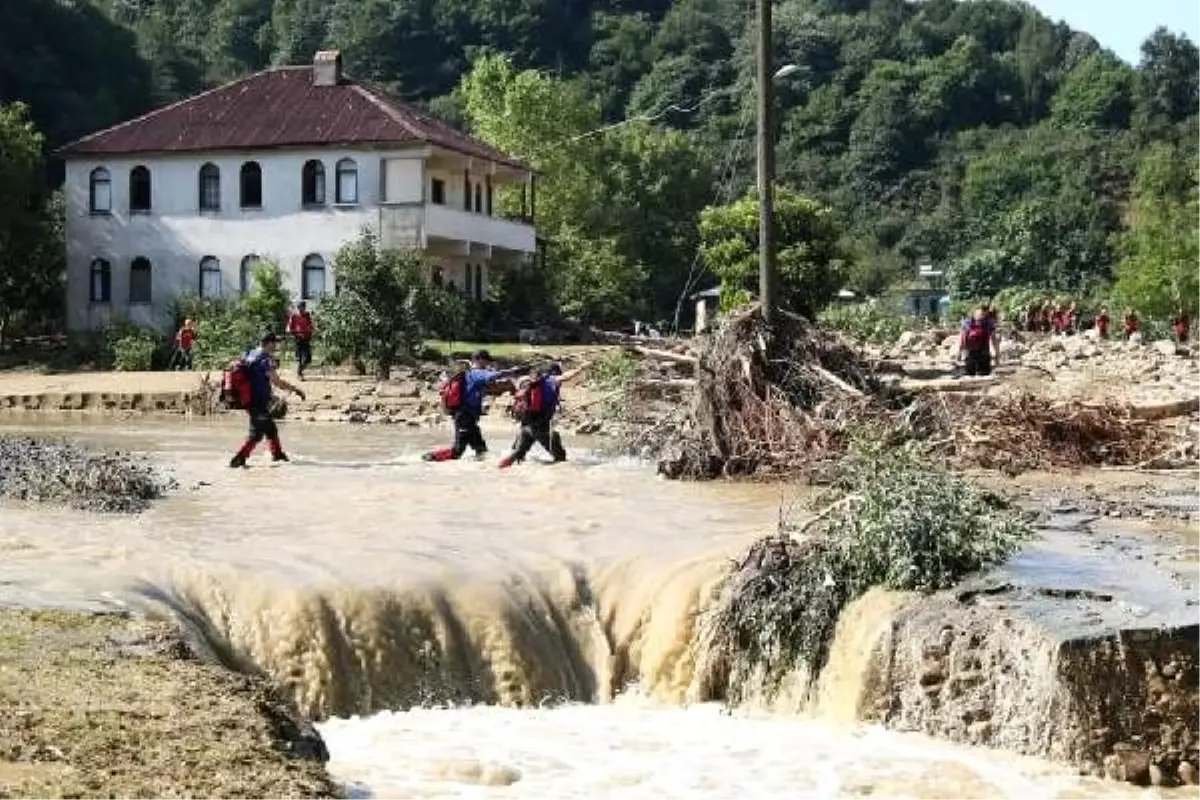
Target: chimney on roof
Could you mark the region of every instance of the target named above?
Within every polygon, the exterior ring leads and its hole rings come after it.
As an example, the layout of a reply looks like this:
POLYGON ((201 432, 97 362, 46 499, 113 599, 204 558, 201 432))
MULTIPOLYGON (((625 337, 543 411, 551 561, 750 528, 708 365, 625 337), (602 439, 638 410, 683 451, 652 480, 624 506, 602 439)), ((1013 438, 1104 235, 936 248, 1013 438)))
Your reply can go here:
POLYGON ((325 50, 315 53, 313 64, 313 85, 318 86, 336 86, 340 83, 342 68, 342 58, 339 50, 325 50))

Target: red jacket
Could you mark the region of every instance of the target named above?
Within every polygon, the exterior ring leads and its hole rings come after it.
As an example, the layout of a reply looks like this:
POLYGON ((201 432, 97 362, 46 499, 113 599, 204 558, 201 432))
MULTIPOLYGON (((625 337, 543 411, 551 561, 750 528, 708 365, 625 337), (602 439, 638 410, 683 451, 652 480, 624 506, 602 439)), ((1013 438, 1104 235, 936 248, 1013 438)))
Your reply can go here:
POLYGON ((288 322, 288 333, 298 339, 304 340, 311 339, 314 329, 313 321, 310 313, 306 311, 304 312, 295 312, 290 315, 288 322))

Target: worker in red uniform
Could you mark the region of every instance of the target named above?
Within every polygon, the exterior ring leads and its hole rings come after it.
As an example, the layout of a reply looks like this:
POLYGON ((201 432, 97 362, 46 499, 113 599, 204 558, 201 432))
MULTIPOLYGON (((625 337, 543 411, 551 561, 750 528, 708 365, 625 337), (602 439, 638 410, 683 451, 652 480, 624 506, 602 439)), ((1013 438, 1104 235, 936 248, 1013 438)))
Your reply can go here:
POLYGON ((1180 343, 1186 343, 1190 333, 1190 321, 1189 317, 1180 306, 1173 321, 1173 326, 1177 341, 1180 343))
POLYGON ((193 320, 189 318, 184 320, 183 324, 176 334, 175 339, 175 349, 171 361, 171 368, 174 369, 176 364, 181 364, 183 369, 189 371, 193 369, 193 350, 196 337, 196 332, 193 320))
POLYGON ((1099 338, 1107 340, 1111 322, 1110 314, 1106 306, 1102 306, 1096 318, 1095 323, 1095 327, 1099 338))
POLYGON ((287 325, 287 332, 293 338, 297 363, 297 376, 299 380, 304 381, 304 370, 311 362, 312 358, 311 343, 314 333, 314 323, 311 315, 307 310, 306 301, 300 301, 297 305, 296 309, 289 317, 287 325))

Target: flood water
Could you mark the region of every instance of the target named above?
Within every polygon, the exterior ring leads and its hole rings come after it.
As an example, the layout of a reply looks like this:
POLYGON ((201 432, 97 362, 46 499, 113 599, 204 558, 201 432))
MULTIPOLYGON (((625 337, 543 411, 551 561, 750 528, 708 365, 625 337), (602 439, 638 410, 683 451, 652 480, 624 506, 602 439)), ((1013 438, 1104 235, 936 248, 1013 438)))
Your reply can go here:
MULTIPOLYGON (((253 663, 271 673, 318 719, 332 755, 330 770, 360 797, 1075 797, 1196 796, 1196 792, 1152 792, 1076 776, 1066 767, 852 724, 781 714, 723 713, 713 704, 697 702, 692 648, 697 617, 733 556, 800 498, 774 487, 662 482, 647 465, 602 459, 576 443, 566 464, 529 463, 503 472, 494 466, 508 438, 493 432, 489 459, 426 465, 419 455, 443 435, 389 427, 286 426, 282 434, 294 462, 272 467, 262 451, 243 472, 225 466, 243 431, 231 422, 138 421, 119 424, 41 424, 41 430, 108 447, 151 453, 170 466, 182 488, 138 517, 107 516, 18 504, 0 506, 0 603, 125 603, 181 615, 220 658, 253 663), (458 707, 393 712, 431 697, 453 700, 458 707)), ((30 422, 15 417, 0 429, 30 422)))

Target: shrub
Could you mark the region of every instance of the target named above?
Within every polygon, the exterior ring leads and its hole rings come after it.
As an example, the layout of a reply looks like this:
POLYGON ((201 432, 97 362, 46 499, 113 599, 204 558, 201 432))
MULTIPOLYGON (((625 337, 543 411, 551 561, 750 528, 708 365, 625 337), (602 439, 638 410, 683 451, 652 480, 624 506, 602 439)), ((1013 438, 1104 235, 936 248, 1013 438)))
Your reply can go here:
POLYGON ((818 321, 821 327, 841 331, 857 341, 879 344, 891 344, 905 331, 928 329, 930 323, 924 318, 903 314, 894 306, 878 303, 859 303, 850 305, 836 305, 828 307, 819 314, 818 321))
POLYGON ((327 342, 344 358, 371 362, 378 378, 386 379, 398 354, 417 352, 425 340, 439 333, 459 330, 465 313, 464 299, 456 292, 428 281, 428 268, 421 251, 381 248, 374 234, 367 228, 357 239, 340 249, 334 260, 340 293, 323 300, 317 311, 319 325, 327 342))
POLYGON ((898 447, 886 444, 886 436, 863 436, 828 476, 838 497, 811 523, 782 525, 779 534, 757 541, 734 575, 719 607, 705 625, 710 674, 724 677, 728 702, 740 703, 742 687, 761 681, 773 689, 784 676, 798 668, 810 683, 823 668, 841 610, 874 586, 903 591, 931 592, 949 588, 971 573, 1007 560, 1033 532, 1028 519, 1007 501, 944 469, 915 444, 898 447), (811 538, 799 538, 810 530, 811 538))
POLYGON ((613 349, 606 353, 592 365, 589 372, 593 382, 604 388, 614 390, 623 387, 636 377, 638 369, 638 361, 623 349, 613 349))
POLYGON ((283 331, 291 301, 283 285, 282 273, 277 264, 264 260, 255 265, 252 291, 242 296, 203 299, 193 294, 184 295, 176 301, 174 313, 176 330, 184 319, 193 319, 197 333, 193 352, 195 367, 203 369, 215 369, 223 367, 230 359, 249 348, 256 346, 265 330, 283 331))

